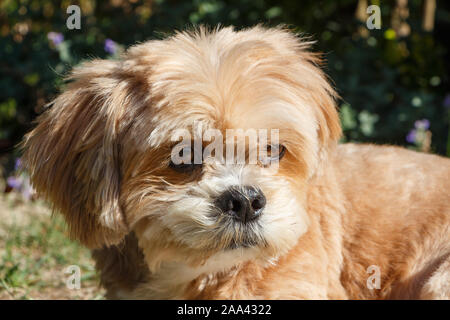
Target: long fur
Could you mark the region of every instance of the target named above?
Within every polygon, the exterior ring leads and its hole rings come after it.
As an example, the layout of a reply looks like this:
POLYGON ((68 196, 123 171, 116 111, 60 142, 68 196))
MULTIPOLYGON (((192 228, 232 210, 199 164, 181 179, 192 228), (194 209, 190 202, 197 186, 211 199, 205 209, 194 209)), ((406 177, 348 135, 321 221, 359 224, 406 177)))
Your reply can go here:
POLYGON ((179 32, 167 39, 151 41, 131 47, 118 61, 93 60, 75 68, 64 91, 37 120, 37 126, 24 139, 24 158, 34 186, 67 219, 71 235, 92 249, 109 298, 262 299, 365 299, 450 298, 450 160, 388 146, 337 144, 341 131, 335 104, 336 95, 319 66, 321 57, 310 52, 310 43, 281 28, 256 27, 240 31, 226 28, 211 30, 202 27, 192 32, 179 32), (226 129, 280 129, 280 142, 288 149, 277 170, 254 165, 204 164, 201 170, 191 174, 174 171, 169 165, 173 134, 179 128, 188 130, 196 137, 203 132, 193 132, 195 122, 225 133, 226 129), (222 192, 235 185, 250 185, 260 188, 268 200, 260 219, 246 228, 221 220, 214 214, 214 201, 222 192), (367 284, 369 266, 379 267, 381 288, 370 289, 367 284), (254 245, 230 248, 233 244, 250 239, 254 245))

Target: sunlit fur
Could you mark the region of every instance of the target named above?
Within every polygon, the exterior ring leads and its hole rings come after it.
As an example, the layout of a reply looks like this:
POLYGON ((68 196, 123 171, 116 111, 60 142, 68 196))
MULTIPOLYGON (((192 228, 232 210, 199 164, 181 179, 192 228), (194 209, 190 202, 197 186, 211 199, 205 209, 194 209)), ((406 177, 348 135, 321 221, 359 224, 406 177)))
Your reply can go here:
POLYGON ((93 60, 75 68, 65 89, 38 119, 36 127, 24 139, 24 159, 35 187, 67 220, 71 235, 92 249, 110 298, 160 298, 249 299, 450 298, 450 161, 436 156, 421 154, 399 148, 349 144, 336 146, 341 132, 334 99, 336 95, 319 67, 320 57, 310 52, 310 43, 281 28, 268 29, 258 26, 242 31, 226 28, 180 32, 164 40, 149 41, 132 47, 117 61, 93 60), (280 129, 280 143, 288 149, 277 170, 253 164, 206 164, 192 172, 178 172, 169 166, 173 135, 176 129, 186 129, 199 138, 208 127, 218 129, 225 135, 225 129, 280 129), (257 186, 265 195, 268 201, 260 218, 246 226, 226 220, 214 205, 215 199, 230 186, 257 186), (381 270, 381 289, 367 289, 367 270, 373 264, 381 270), (202 124, 201 129, 194 130, 194 122, 202 124))

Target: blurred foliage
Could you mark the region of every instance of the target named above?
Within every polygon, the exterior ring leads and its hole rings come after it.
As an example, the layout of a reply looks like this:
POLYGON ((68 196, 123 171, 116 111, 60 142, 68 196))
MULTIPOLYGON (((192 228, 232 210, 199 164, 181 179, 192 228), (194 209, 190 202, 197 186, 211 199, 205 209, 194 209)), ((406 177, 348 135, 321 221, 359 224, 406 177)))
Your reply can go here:
POLYGON ((408 36, 400 36, 390 24, 397 1, 367 1, 381 6, 382 18, 381 30, 360 30, 366 26, 355 18, 356 0, 301 1, 297 0, 193 0, 189 1, 171 0, 112 0, 106 1, 84 0, 76 1, 2 0, 0 7, 0 151, 10 150, 30 127, 30 122, 48 101, 53 98, 61 84, 61 76, 80 61, 94 57, 110 57, 132 44, 172 33, 174 29, 180 29, 197 24, 222 25, 233 25, 240 28, 262 23, 269 26, 284 23, 296 31, 312 36, 317 42, 314 49, 324 52, 326 60, 325 68, 342 98, 339 102, 345 137, 343 141, 365 141, 415 146, 406 139, 416 120, 429 119, 432 136, 431 151, 442 154, 450 153, 449 126, 450 94, 448 73, 450 57, 449 51, 450 13, 447 1, 438 1, 433 32, 422 31, 423 0, 408 1, 409 15, 406 21, 410 29, 408 36), (73 4, 79 5, 82 11, 81 30, 67 30, 66 25, 66 8, 73 4))

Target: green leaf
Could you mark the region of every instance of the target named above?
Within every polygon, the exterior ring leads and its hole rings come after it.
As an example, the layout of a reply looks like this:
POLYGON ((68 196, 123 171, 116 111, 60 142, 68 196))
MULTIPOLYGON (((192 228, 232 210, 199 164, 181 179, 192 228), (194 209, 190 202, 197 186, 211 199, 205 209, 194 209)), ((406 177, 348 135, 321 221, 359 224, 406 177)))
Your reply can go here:
POLYGON ((359 113, 358 118, 360 122, 360 129, 362 133, 366 136, 370 136, 373 134, 374 128, 374 124, 378 121, 379 117, 379 116, 375 114, 371 114, 371 113, 365 110, 359 113))
POLYGON ((344 131, 346 130, 353 129, 357 126, 356 115, 355 111, 353 110, 349 104, 345 103, 341 105, 340 110, 340 114, 342 125, 344 131))
POLYGON ((265 15, 267 19, 272 19, 278 17, 282 14, 282 9, 279 7, 276 6, 269 9, 265 12, 265 15))

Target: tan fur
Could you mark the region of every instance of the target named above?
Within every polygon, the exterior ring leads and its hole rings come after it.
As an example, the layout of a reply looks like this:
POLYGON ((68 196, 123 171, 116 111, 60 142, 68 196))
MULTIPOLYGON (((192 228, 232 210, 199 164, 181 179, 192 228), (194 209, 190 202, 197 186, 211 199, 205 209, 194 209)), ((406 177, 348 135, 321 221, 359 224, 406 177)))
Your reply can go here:
POLYGON ((310 44, 281 28, 267 29, 258 27, 236 32, 229 28, 178 33, 164 40, 150 41, 130 48, 119 61, 94 60, 74 69, 66 89, 38 119, 36 128, 24 139, 24 158, 34 185, 67 219, 72 236, 93 250, 109 298, 268 299, 450 299, 450 160, 438 156, 422 154, 395 147, 351 144, 336 145, 341 133, 334 99, 336 95, 319 68, 320 58, 308 51, 310 44), (168 166, 173 142, 169 139, 176 129, 185 128, 197 135, 192 124, 196 121, 222 132, 231 128, 280 129, 280 142, 288 149, 277 172, 253 164, 237 168, 226 165, 204 164, 201 170, 188 174, 175 171, 168 166), (267 205, 255 232, 259 244, 248 248, 227 249, 230 243, 245 236, 240 229, 229 231, 208 215, 214 198, 232 181, 259 186, 267 198, 267 205), (369 266, 377 266, 381 272, 381 288, 369 290, 367 283, 369 266))

